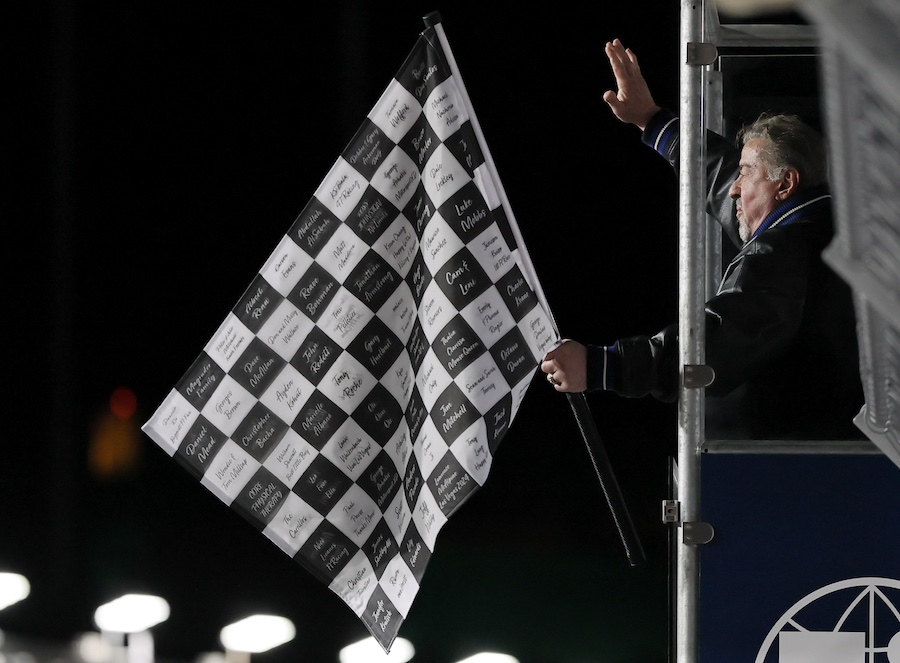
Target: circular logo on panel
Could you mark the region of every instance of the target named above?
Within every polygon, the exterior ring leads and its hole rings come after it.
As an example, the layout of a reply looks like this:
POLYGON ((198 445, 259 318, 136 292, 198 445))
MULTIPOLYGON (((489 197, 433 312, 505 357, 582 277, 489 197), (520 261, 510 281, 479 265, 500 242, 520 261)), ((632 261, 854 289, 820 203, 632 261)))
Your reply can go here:
POLYGON ((839 581, 816 590, 794 604, 771 628, 756 657, 756 663, 900 663, 900 580, 874 577, 864 577, 839 581))

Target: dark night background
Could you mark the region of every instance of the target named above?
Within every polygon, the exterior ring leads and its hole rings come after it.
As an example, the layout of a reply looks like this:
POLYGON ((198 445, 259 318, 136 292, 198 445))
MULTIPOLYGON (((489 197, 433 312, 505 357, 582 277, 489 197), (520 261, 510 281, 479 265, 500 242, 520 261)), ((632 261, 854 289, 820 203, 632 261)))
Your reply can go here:
MULTIPOLYGON (((168 598, 172 617, 154 630, 157 658, 190 660, 199 652, 219 649, 219 628, 253 612, 283 613, 298 626, 296 640, 254 660, 336 662, 339 647, 368 636, 362 624, 342 601, 227 508, 137 430, 197 355, 306 202, 408 54, 428 12, 438 11, 561 334, 594 343, 657 330, 677 318, 677 190, 673 172, 608 112, 601 93, 614 85, 602 44, 617 35, 635 50, 659 103, 677 106, 679 3, 654 1, 527 7, 515 2, 398 2, 267 3, 235 2, 34 2, 5 4, 1 16, 4 81, 2 212, 6 233, 5 398, 0 485, 0 569, 21 572, 31 579, 32 596, 0 614, 0 628, 12 639, 65 644, 75 633, 93 629, 93 608, 127 591, 147 591, 168 598), (132 388, 139 402, 121 464, 96 465, 104 444, 98 434, 113 389, 132 388)), ((567 402, 538 377, 496 457, 489 482, 446 525, 401 635, 417 646, 416 662, 451 663, 484 648, 516 655, 522 663, 632 663, 665 660, 667 635, 666 531, 659 517, 676 432, 673 406, 595 394, 588 399, 649 561, 635 568, 629 566, 567 402)))

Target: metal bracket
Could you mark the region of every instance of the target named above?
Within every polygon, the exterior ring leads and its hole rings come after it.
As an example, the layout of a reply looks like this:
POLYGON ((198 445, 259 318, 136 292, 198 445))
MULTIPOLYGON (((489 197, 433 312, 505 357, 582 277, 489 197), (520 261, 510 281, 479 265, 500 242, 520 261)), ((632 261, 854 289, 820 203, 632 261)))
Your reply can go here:
POLYGON ((715 372, 709 365, 684 365, 683 369, 683 386, 686 388, 701 388, 710 386, 713 382, 715 378, 715 372))
POLYGON ((687 54, 686 64, 693 66, 702 66, 714 64, 718 56, 718 51, 715 44, 702 42, 687 42, 687 54))
POLYGON ((662 522, 669 524, 676 524, 680 523, 683 531, 682 538, 684 544, 689 545, 702 545, 710 542, 714 536, 714 529, 708 523, 702 522, 687 522, 681 523, 681 506, 679 500, 668 499, 662 501, 662 522))
POLYGON ((676 523, 680 521, 680 502, 676 500, 663 500, 662 505, 662 522, 667 523, 676 523))
POLYGON ((712 526, 704 522, 686 522, 682 524, 683 534, 683 543, 687 545, 703 545, 708 543, 714 538, 714 530, 712 526))

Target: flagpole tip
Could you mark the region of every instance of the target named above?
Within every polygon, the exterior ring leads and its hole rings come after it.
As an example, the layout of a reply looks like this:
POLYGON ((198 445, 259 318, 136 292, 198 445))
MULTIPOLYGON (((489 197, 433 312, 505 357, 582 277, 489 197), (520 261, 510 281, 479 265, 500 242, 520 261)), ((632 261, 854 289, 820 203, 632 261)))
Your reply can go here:
POLYGON ((439 11, 434 11, 425 15, 423 18, 426 28, 430 28, 442 22, 441 21, 441 17, 439 11))

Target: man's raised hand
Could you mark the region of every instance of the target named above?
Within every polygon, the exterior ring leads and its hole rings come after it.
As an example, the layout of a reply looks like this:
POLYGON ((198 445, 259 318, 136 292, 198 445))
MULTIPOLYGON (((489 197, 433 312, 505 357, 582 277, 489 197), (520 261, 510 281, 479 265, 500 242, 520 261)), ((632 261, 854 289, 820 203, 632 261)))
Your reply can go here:
POLYGON ((603 98, 619 121, 635 125, 643 131, 649 121, 660 108, 655 102, 640 69, 636 56, 631 50, 624 47, 618 38, 606 44, 605 50, 616 80, 617 90, 608 90, 603 94, 603 98))

